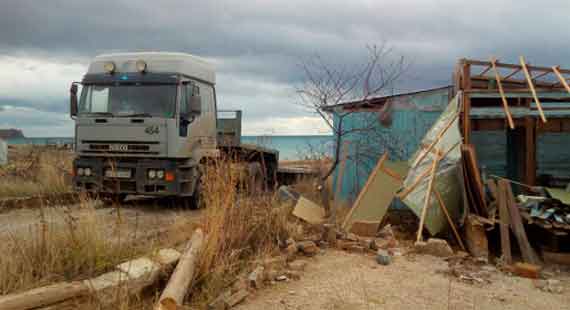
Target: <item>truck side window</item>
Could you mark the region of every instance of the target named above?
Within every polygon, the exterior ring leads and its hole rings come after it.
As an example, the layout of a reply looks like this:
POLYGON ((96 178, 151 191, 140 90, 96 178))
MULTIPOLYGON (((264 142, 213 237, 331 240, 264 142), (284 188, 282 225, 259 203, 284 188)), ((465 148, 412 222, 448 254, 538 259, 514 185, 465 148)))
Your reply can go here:
POLYGON ((188 102, 189 98, 195 94, 199 94, 199 88, 192 83, 188 83, 183 86, 181 91, 180 110, 180 125, 179 136, 184 137, 188 137, 188 126, 191 120, 185 119, 184 115, 187 115, 188 111, 188 102))

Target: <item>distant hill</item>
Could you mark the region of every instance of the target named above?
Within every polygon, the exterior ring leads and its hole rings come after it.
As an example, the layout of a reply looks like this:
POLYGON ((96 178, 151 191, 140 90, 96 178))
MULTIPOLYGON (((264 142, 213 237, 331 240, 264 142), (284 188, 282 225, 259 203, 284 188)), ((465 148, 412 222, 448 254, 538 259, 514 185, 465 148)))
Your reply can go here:
POLYGON ((8 139, 21 138, 25 138, 24 134, 23 134, 22 130, 16 129, 0 129, 0 139, 8 139))

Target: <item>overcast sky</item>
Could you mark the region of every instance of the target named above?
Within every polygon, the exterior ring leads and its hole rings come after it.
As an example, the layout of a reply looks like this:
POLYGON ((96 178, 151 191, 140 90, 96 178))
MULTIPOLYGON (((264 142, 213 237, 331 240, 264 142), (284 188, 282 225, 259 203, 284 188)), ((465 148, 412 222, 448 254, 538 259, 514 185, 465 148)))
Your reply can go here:
POLYGON ((69 82, 80 80, 90 59, 97 54, 118 51, 175 51, 192 53, 209 59, 216 64, 218 73, 217 86, 219 106, 223 108, 239 108, 244 110, 245 134, 314 134, 326 132, 326 127, 317 116, 293 104, 297 99, 294 89, 304 79, 297 65, 304 59, 318 53, 328 62, 343 65, 357 63, 366 56, 366 45, 385 42, 392 46, 395 54, 404 56, 411 65, 404 79, 397 87, 397 92, 449 84, 453 67, 460 57, 484 58, 495 56, 504 61, 517 61, 517 55, 525 55, 529 63, 570 66, 570 36, 567 29, 570 11, 570 0, 459 1, 455 0, 375 0, 249 1, 187 0, 183 1, 71 0, 0 0, 0 128, 21 127, 28 136, 73 136, 73 124, 67 115, 69 82))

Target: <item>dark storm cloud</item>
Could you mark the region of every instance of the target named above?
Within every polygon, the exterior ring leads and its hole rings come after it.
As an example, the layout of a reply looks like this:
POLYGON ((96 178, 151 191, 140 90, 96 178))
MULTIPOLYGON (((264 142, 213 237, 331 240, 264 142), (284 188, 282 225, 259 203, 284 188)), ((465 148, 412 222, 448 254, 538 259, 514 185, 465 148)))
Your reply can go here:
MULTIPOLYGON (((530 62, 551 65, 559 64, 569 66, 567 52, 570 48, 570 38, 565 27, 570 6, 568 0, 536 1, 531 0, 483 1, 430 0, 294 1, 163 1, 100 0, 96 1, 58 0, 45 1, 23 0, 2 0, 0 4, 0 53, 52 59, 60 63, 81 63, 85 66, 89 58, 100 53, 113 51, 160 50, 188 52, 216 60, 220 75, 219 96, 228 99, 226 106, 250 104, 257 108, 249 110, 256 117, 262 117, 268 113, 276 113, 280 116, 299 113, 296 107, 281 107, 284 103, 292 101, 292 87, 302 79, 298 66, 302 59, 318 53, 331 63, 348 66, 359 62, 365 55, 365 45, 385 41, 394 48, 394 54, 405 56, 412 65, 396 92, 449 84, 456 60, 461 57, 486 58, 494 56, 506 61, 517 61, 517 55, 525 54, 530 62), (255 85, 262 82, 269 84, 259 86, 259 94, 255 85), (276 103, 281 110, 275 112, 276 103)), ((29 105, 60 112, 65 105, 29 101, 29 105)))

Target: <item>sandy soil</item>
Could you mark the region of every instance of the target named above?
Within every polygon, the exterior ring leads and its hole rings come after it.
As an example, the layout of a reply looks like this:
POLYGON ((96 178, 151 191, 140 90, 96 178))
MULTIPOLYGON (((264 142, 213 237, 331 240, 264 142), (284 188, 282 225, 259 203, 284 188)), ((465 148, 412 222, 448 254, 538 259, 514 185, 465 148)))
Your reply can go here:
POLYGON ((241 310, 284 309, 327 309, 331 310, 390 309, 518 309, 570 309, 570 274, 557 274, 564 288, 563 294, 554 294, 541 291, 534 286, 532 280, 507 275, 493 270, 491 266, 485 267, 491 270, 489 281, 483 284, 469 284, 447 274, 448 264, 445 260, 428 255, 398 256, 390 266, 380 266, 374 261, 374 257, 358 254, 352 254, 335 250, 328 250, 323 254, 310 259, 306 270, 299 281, 279 282, 270 287, 258 292, 237 308, 241 310))

